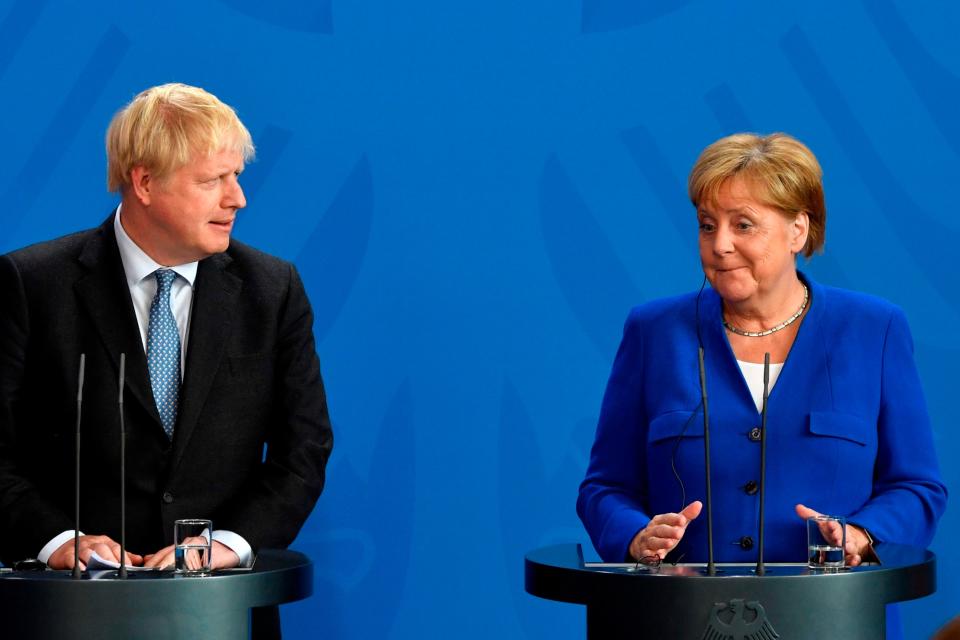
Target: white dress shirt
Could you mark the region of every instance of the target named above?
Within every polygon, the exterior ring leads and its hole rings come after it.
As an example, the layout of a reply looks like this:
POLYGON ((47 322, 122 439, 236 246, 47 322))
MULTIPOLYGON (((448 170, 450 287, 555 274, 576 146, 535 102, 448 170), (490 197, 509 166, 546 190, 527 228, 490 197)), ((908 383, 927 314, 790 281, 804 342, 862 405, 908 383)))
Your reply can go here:
POLYGON ((186 361, 187 345, 193 298, 193 289, 198 267, 198 261, 174 266, 161 265, 148 256, 128 235, 121 224, 120 207, 113 222, 119 251, 137 320, 144 350, 146 352, 150 308, 157 289, 157 282, 153 272, 159 269, 170 269, 179 275, 172 283, 170 298, 170 308, 177 324, 181 343, 181 383, 186 361))
MULTIPOLYGON (((755 363, 737 360, 739 366, 750 391, 758 412, 762 412, 763 396, 763 379, 764 363, 755 363)), ((768 392, 772 392, 778 378, 784 366, 784 363, 771 363, 770 368, 768 392)))
MULTIPOLYGON (((156 270, 165 268, 173 270, 178 276, 171 285, 170 306, 177 325, 181 343, 181 383, 185 371, 187 347, 192 307, 194 282, 197 274, 198 261, 172 266, 159 264, 152 259, 129 237, 122 225, 120 207, 118 206, 114 221, 114 228, 118 247, 138 324, 144 350, 146 350, 150 308, 157 289, 157 281, 153 275, 156 270)), ((226 545, 240 557, 240 566, 249 566, 252 561, 252 548, 242 536, 227 530, 214 530, 212 539, 226 545)), ((71 529, 60 534, 47 543, 36 557, 45 563, 54 551, 74 536, 71 529)), ((196 514, 196 517, 206 517, 207 514, 196 514)))

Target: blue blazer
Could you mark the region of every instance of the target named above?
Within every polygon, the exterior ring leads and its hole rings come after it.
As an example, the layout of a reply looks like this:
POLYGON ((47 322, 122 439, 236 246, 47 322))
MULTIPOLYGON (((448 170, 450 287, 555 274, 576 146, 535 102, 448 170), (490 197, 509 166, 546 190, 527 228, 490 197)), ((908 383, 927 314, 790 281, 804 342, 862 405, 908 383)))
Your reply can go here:
MULTIPOLYGON (((821 512, 846 516, 850 522, 866 528, 875 539, 927 547, 946 504, 946 489, 940 477, 927 410, 913 356, 912 338, 902 310, 876 297, 819 285, 800 274, 811 290, 811 305, 768 401, 765 559, 769 561, 804 561, 806 549, 805 524, 794 513, 794 504, 802 503, 821 512)), ((759 496, 747 483, 759 480, 760 446, 749 434, 761 421, 723 329, 721 299, 708 287, 699 298, 699 328, 696 293, 650 302, 631 310, 607 387, 588 469, 580 488, 577 510, 599 554, 607 561, 625 561, 631 540, 655 514, 672 512, 705 495, 703 426, 698 372, 698 328, 704 347, 710 420, 714 541, 717 562, 750 562, 756 560, 759 496), (685 490, 685 498, 671 468, 671 458, 685 490)), ((670 557, 699 562, 707 558, 705 509, 670 557)))

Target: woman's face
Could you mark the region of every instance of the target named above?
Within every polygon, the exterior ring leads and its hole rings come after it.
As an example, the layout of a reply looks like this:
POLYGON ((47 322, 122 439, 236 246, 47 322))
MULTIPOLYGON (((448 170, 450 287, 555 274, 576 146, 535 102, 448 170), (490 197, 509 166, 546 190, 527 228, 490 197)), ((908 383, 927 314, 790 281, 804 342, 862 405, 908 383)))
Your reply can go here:
POLYGON ((736 177, 725 182, 718 192, 715 201, 701 204, 698 211, 699 229, 699 247, 703 270, 712 286, 725 301, 733 303, 758 301, 768 294, 784 291, 795 281, 795 255, 802 250, 807 239, 808 219, 807 214, 800 214, 791 221, 778 210, 764 205, 752 197, 748 182, 736 177))

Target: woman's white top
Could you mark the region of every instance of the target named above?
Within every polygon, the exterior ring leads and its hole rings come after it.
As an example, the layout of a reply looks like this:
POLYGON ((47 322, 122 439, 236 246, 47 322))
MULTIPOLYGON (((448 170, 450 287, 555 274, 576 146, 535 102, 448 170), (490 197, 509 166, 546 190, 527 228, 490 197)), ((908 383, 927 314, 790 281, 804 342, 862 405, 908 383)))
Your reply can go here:
MULTIPOLYGON (((758 411, 762 411, 763 395, 763 378, 764 364, 748 362, 737 360, 739 366, 746 382, 758 411)), ((782 370, 784 363, 770 364, 769 391, 771 393, 782 370)))

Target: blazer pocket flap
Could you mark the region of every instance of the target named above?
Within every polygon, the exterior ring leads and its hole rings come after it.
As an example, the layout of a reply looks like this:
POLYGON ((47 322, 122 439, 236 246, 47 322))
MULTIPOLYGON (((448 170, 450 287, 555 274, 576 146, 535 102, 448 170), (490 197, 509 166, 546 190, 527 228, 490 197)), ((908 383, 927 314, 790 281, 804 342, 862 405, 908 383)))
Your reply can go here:
POLYGON ((679 437, 703 437, 704 433, 703 424, 703 411, 692 412, 688 411, 674 411, 655 417, 650 423, 648 431, 648 442, 652 444, 659 441, 679 437))
POLYGON ((809 431, 814 435, 841 438, 865 446, 876 437, 875 433, 876 427, 863 418, 855 415, 833 412, 814 412, 810 413, 809 431))

